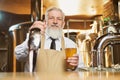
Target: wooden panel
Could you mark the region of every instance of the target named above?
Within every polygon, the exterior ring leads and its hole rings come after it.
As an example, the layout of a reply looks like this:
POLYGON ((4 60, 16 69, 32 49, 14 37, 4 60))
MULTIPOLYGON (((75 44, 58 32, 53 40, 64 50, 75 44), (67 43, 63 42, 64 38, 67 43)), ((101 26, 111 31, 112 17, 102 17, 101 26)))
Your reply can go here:
POLYGON ((85 21, 81 22, 72 22, 69 24, 69 28, 72 29, 90 29, 91 28, 90 25, 92 22, 88 22, 85 21))

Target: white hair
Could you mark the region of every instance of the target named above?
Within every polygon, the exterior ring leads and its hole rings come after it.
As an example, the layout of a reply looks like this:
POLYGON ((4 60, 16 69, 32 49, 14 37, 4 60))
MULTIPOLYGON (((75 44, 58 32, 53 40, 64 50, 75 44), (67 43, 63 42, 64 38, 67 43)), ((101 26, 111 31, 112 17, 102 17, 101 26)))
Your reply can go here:
POLYGON ((45 15, 45 20, 48 20, 48 16, 49 12, 55 10, 56 11, 60 11, 62 13, 63 17, 62 16, 63 20, 65 19, 65 15, 61 9, 56 7, 51 7, 47 9, 45 15))

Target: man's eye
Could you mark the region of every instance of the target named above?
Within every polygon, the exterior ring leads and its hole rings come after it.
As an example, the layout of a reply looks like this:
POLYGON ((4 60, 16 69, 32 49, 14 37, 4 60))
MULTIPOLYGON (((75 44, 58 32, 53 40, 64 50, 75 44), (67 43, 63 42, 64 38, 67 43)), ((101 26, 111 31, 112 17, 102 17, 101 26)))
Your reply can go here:
POLYGON ((58 20, 62 20, 62 18, 58 18, 58 20))
POLYGON ((51 19, 55 19, 52 17, 48 18, 51 19))

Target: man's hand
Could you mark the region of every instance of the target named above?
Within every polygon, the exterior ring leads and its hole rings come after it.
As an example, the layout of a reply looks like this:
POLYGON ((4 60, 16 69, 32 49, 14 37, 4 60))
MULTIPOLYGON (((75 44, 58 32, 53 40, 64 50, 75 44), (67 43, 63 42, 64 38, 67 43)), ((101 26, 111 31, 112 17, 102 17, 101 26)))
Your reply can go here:
POLYGON ((41 21, 35 21, 32 26, 31 26, 29 30, 33 29, 34 28, 39 28, 41 30, 41 34, 44 34, 45 32, 46 27, 46 23, 41 21))
POLYGON ((79 58, 78 54, 74 54, 73 56, 68 58, 67 61, 67 63, 70 63, 68 64, 74 67, 77 67, 79 62, 79 58))

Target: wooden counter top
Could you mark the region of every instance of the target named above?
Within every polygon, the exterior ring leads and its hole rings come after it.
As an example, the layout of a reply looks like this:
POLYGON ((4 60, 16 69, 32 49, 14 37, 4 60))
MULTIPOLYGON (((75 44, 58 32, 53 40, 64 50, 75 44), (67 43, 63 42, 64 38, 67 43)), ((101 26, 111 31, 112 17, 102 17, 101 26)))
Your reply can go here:
POLYGON ((120 80, 120 72, 106 72, 100 71, 102 72, 98 71, 100 72, 94 72, 90 71, 88 72, 86 71, 82 72, 78 71, 80 72, 72 72, 58 73, 26 73, 22 72, 18 73, 19 72, 15 73, 7 73, 3 72, 3 74, 1 71, 0 76, 0 80, 120 80))

